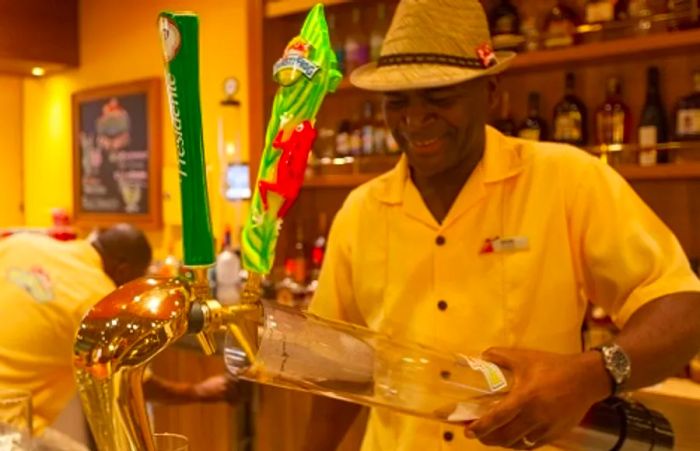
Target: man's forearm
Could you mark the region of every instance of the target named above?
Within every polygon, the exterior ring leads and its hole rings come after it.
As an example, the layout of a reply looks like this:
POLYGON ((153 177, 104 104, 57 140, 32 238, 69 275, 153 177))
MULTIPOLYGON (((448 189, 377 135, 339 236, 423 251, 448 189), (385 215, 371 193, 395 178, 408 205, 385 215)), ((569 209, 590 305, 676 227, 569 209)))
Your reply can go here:
POLYGON ((629 381, 625 385, 624 389, 636 389, 656 383, 674 374, 686 364, 700 349, 700 293, 688 292, 668 295, 649 302, 631 316, 618 336, 616 341, 630 357, 632 370, 629 381))
POLYGON ((170 381, 154 375, 143 382, 144 397, 149 401, 172 404, 180 404, 192 402, 196 400, 196 395, 192 384, 170 381))
POLYGON ((361 410, 361 406, 329 398, 316 396, 312 401, 311 414, 309 421, 307 425, 303 449, 305 451, 332 451, 337 449, 352 424, 361 410))

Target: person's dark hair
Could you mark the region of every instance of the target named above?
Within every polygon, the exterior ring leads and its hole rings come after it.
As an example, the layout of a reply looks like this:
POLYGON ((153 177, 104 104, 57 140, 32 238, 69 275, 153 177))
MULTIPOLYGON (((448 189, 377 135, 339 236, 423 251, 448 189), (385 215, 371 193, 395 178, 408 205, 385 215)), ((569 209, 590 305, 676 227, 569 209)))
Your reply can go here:
POLYGON ((118 286, 145 274, 152 258, 152 250, 147 238, 141 230, 129 224, 123 223, 104 229, 98 230, 93 239, 92 244, 101 256, 105 272, 118 286))

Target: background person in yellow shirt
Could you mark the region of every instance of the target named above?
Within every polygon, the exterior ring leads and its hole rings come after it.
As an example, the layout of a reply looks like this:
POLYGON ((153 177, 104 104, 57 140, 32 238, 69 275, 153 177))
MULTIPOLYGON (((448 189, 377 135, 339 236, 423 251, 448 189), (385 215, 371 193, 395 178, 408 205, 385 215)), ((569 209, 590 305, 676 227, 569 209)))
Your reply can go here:
MULTIPOLYGON (((72 367, 73 344, 76 331, 85 312, 117 286, 144 275, 151 261, 151 247, 141 231, 127 224, 121 224, 96 231, 87 240, 59 241, 44 235, 21 233, 0 240, 0 309, 5 324, 0 329, 0 387, 27 390, 32 393, 34 429, 39 434, 51 424, 75 393, 75 386, 72 367)), ((144 392, 150 400, 173 403, 236 400, 235 382, 222 374, 196 384, 178 383, 153 375, 144 382, 144 392)))
MULTIPOLYGON (((674 236, 615 171, 578 149, 560 144, 531 142, 504 136, 485 124, 496 82, 491 76, 503 70, 514 54, 491 51, 485 12, 477 0, 401 0, 387 35, 379 61, 354 70, 350 82, 361 88, 383 92, 385 119, 404 155, 393 170, 353 191, 335 218, 330 234, 326 259, 310 311, 318 315, 361 324, 401 340, 418 341, 453 353, 476 354, 514 371, 514 383, 505 399, 466 429, 411 417, 378 408, 371 409, 362 451, 477 450, 488 445, 519 449, 538 447, 569 431, 592 405, 617 391, 636 389, 662 380, 686 364, 700 347, 700 285, 674 236), (580 331, 588 300, 606 309, 622 331, 605 349, 582 352, 580 331)), ((315 402, 304 451, 334 450, 359 408, 319 397, 315 402)))

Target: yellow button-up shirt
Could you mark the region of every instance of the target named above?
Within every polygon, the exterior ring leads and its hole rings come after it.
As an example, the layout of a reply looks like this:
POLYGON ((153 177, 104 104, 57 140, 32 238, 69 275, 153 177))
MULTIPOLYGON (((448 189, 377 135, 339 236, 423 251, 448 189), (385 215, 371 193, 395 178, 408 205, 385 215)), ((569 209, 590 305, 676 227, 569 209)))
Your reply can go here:
MULTIPOLYGON (((417 341, 445 351, 475 355, 492 346, 518 347, 570 354, 581 351, 581 327, 588 299, 606 309, 621 326, 637 308, 660 296, 679 291, 700 291, 700 287, 676 238, 615 171, 579 149, 559 144, 532 142, 506 137, 487 126, 487 143, 484 155, 441 224, 434 219, 411 180, 407 163, 403 157, 393 170, 352 191, 334 220, 318 290, 309 310, 321 316, 361 324, 399 340, 417 341), (515 250, 488 252, 490 238, 516 238, 515 250)), ((462 429, 377 408, 371 411, 362 451, 482 450, 478 441, 465 439, 462 429)))
POLYGON ((90 307, 115 288, 114 284, 103 271, 100 256, 90 243, 83 241, 61 242, 43 235, 20 234, 0 240, 0 309, 4 323, 0 330, 0 387, 29 390, 32 394, 35 431, 39 432, 52 423, 76 391, 72 366, 73 342, 82 317, 90 307))

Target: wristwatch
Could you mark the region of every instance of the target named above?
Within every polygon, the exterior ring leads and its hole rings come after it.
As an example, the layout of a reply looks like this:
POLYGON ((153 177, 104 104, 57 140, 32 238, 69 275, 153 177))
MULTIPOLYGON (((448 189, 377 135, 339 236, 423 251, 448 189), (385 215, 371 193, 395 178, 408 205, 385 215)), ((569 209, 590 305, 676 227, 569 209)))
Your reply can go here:
POLYGON ((627 353, 618 345, 613 343, 595 347, 591 349, 601 352, 606 370, 611 379, 612 389, 612 395, 618 394, 621 390, 625 383, 629 380, 631 372, 631 363, 627 353))

